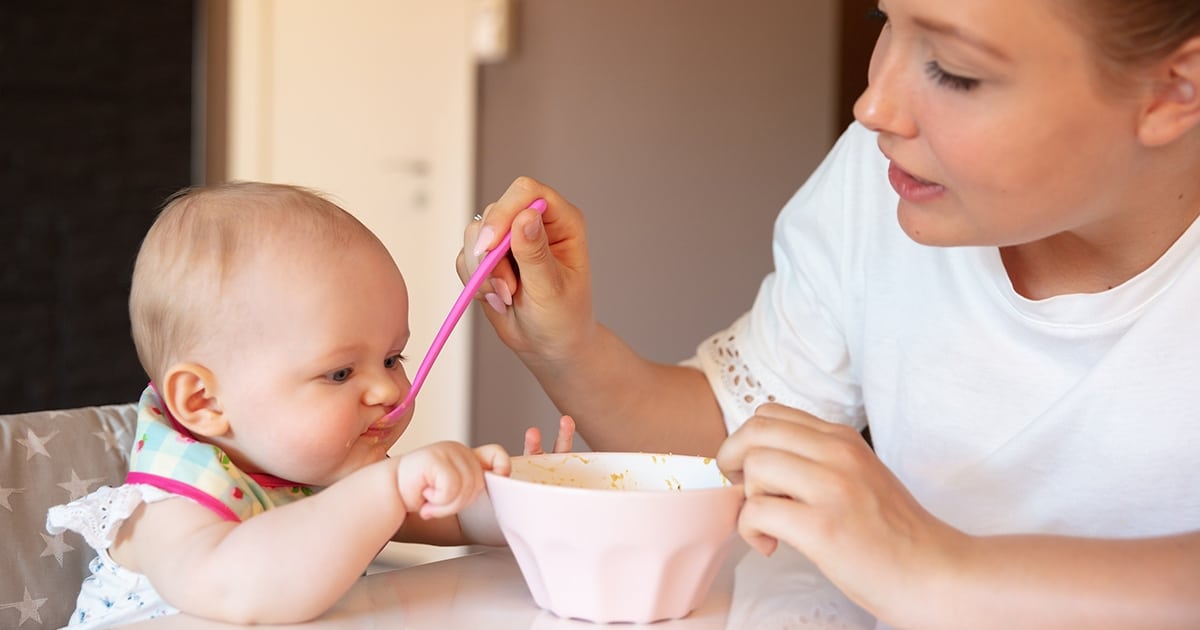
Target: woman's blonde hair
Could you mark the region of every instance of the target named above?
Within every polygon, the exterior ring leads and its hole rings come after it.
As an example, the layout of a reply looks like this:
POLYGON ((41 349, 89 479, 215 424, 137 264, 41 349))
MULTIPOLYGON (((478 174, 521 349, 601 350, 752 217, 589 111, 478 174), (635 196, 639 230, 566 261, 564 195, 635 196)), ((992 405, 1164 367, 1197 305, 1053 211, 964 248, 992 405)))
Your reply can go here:
POLYGON ((1062 3, 1053 0, 1082 30, 1090 42, 1098 62, 1098 75, 1110 85, 1120 86, 1128 84, 1131 74, 1165 58, 1189 40, 1200 35, 1200 0, 1078 0, 1062 3))
POLYGON ((253 182, 235 182, 208 187, 183 189, 169 198, 145 237, 135 262, 129 304, 132 335, 142 367, 152 380, 159 380, 169 367, 221 329, 217 322, 225 311, 224 290, 234 276, 258 255, 301 257, 323 254, 364 238, 383 248, 377 237, 353 216, 315 191, 295 186, 253 182))

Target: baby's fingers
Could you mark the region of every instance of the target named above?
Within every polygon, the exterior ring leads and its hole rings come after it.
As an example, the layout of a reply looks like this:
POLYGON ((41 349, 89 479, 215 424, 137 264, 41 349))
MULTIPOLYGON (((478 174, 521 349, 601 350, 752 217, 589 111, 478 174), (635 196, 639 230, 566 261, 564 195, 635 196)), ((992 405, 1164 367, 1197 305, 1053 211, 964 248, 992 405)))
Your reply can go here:
POLYGON ((554 453, 563 453, 571 451, 573 444, 573 440, 575 433, 575 425, 574 420, 569 416, 565 415, 560 418, 559 427, 559 431, 555 441, 554 448, 554 453))
POLYGON ((497 444, 488 444, 474 449, 475 455, 483 469, 506 477, 511 471, 511 461, 509 455, 503 447, 497 444))
POLYGON ((524 434, 524 444, 523 455, 539 455, 544 453, 542 446, 541 430, 537 427, 529 427, 524 434))
MULTIPOLYGON (((570 452, 573 446, 573 440, 575 433, 575 424, 571 416, 562 416, 560 419, 558 432, 551 452, 558 453, 570 452)), ((536 427, 530 427, 526 432, 524 438, 524 455, 536 455, 544 453, 540 429, 536 427)))
POLYGON ((419 511, 420 516, 425 519, 445 517, 456 514, 473 501, 483 488, 481 476, 477 481, 474 476, 482 474, 475 468, 474 475, 462 473, 463 471, 447 471, 438 475, 436 481, 423 489, 422 494, 424 502, 419 511))

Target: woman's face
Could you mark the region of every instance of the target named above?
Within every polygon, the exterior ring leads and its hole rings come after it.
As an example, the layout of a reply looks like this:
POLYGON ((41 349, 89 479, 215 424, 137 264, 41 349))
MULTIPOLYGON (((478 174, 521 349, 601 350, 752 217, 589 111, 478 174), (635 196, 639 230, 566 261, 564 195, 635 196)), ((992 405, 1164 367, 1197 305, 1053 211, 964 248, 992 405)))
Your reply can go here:
POLYGON ((870 65, 869 86, 854 106, 857 120, 879 133, 879 147, 891 161, 889 179, 901 198, 897 214, 903 230, 917 242, 934 245, 1011 245, 1035 241, 1064 231, 1090 239, 1107 240, 1129 226, 1123 221, 1137 211, 1136 191, 1128 184, 1142 149, 1136 135, 1138 101, 1116 95, 1097 78, 1094 58, 1082 31, 1053 9, 1050 0, 887 0, 878 6, 889 18, 876 44, 870 65))

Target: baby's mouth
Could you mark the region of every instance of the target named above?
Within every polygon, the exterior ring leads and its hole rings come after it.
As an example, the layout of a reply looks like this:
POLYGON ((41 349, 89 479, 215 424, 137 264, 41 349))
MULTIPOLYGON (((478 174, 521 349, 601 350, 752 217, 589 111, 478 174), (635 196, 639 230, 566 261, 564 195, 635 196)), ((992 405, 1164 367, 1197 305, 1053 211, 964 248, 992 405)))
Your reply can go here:
POLYGON ((387 435, 391 430, 395 423, 388 422, 384 422, 381 420, 370 425, 361 435, 362 437, 377 440, 387 435))
POLYGON ((370 425, 367 431, 379 431, 381 432, 386 431, 399 424, 399 419, 391 417, 391 410, 390 410, 370 425))
POLYGON ((385 424, 377 420, 369 426, 358 435, 349 439, 345 448, 350 449, 357 443, 365 443, 371 446, 376 445, 389 438, 394 425, 389 424, 385 424))

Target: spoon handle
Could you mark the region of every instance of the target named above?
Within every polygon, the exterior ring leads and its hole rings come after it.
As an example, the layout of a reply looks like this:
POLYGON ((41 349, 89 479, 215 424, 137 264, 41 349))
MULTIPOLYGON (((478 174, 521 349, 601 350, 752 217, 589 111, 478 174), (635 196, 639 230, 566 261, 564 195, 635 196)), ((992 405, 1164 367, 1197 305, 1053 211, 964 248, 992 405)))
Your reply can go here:
MULTIPOLYGON (((468 280, 453 306, 450 310, 416 372, 407 395, 402 402, 385 416, 381 422, 383 424, 391 423, 409 408, 423 384, 435 360, 444 346, 454 328, 471 302, 473 297, 480 287, 511 247, 511 229, 505 234, 500 243, 483 257, 478 267, 468 280)), ((543 213, 547 206, 544 199, 538 198, 527 207, 543 213)))

